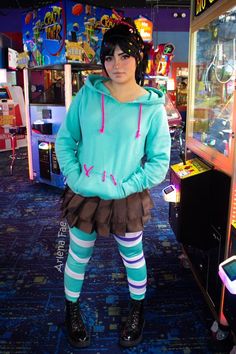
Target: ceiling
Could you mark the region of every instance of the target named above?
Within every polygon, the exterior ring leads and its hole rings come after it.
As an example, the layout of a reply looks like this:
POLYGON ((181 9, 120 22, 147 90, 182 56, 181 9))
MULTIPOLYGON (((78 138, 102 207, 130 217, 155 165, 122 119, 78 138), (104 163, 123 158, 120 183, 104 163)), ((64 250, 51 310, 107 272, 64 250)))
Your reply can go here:
MULTIPOLYGON (((149 7, 162 7, 166 8, 170 7, 181 8, 190 8, 190 4, 191 0, 77 0, 79 1, 73 0, 76 3, 85 3, 94 5, 98 7, 107 8, 117 8, 115 9, 123 8, 138 7, 136 8, 149 7)), ((28 10, 32 9, 41 8, 54 3, 58 3, 58 1, 52 0, 7 0, 5 1, 0 1, 0 9, 17 9, 28 10)))

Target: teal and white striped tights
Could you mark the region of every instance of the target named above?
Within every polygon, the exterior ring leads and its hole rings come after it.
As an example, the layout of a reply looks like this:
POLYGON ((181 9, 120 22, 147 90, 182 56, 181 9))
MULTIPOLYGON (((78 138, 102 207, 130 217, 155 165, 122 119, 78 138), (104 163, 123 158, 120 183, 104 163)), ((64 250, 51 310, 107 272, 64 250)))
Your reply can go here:
MULTIPOLYGON (((76 302, 80 295, 84 279, 85 271, 90 258, 92 255, 97 235, 96 233, 88 234, 74 227, 70 229, 70 244, 68 256, 66 264, 64 276, 65 295, 68 301, 76 302)), ((145 297, 147 278, 147 273, 146 264, 143 252, 142 239, 143 232, 141 230, 140 232, 128 233, 125 236, 113 235, 117 243, 119 251, 126 269, 129 289, 131 298, 137 300, 141 300, 145 297)))

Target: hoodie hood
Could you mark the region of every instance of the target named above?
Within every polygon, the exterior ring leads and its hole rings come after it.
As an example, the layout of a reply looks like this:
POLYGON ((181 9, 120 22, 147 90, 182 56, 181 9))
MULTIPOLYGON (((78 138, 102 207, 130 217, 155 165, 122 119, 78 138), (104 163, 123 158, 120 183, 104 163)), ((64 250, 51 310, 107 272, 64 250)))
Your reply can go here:
MULTIPOLYGON (((163 92, 155 88, 151 87, 144 86, 143 88, 148 92, 148 94, 141 96, 134 100, 126 103, 138 103, 146 105, 151 105, 164 104, 165 102, 165 96, 163 92)), ((114 99, 111 94, 107 87, 103 83, 110 80, 111 79, 98 75, 89 75, 85 82, 85 85, 91 89, 103 95, 108 96, 109 96, 114 99)))

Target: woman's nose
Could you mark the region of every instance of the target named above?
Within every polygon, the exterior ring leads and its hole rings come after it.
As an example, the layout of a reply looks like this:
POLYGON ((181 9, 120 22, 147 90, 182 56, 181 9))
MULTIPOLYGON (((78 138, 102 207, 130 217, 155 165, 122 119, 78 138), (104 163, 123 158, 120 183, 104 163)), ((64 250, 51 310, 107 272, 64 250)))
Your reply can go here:
POLYGON ((120 61, 116 60, 114 62, 114 68, 118 68, 119 66, 119 62, 120 61))

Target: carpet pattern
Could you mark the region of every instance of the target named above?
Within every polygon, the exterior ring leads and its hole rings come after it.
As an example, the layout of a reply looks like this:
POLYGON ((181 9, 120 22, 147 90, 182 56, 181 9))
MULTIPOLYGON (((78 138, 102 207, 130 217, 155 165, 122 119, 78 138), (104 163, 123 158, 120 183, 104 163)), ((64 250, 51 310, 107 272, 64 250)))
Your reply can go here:
MULTIPOLYGON (((200 353, 205 354, 226 352, 210 349, 212 317, 190 270, 184 267, 179 258, 182 254, 180 246, 176 241, 168 223, 168 204, 162 200, 161 189, 169 183, 168 178, 159 186, 151 190, 155 205, 152 219, 146 226, 144 234, 144 248, 148 269, 148 287, 146 299, 146 323, 143 342, 136 347, 128 349, 119 348, 118 342, 120 325, 125 320, 129 295, 124 269, 113 238, 98 238, 93 256, 88 266, 81 298, 82 308, 86 322, 91 332, 91 344, 89 348, 77 350, 68 344, 64 327, 64 307, 63 274, 68 248, 68 230, 60 218, 59 203, 61 191, 56 188, 28 181, 27 160, 16 160, 13 176, 9 176, 8 161, 8 151, 0 154, 0 278, 0 354, 14 353, 21 354, 32 353, 49 354, 74 353, 78 352, 89 353, 160 353, 179 354, 200 353)), ((172 159, 176 163, 179 156, 173 154, 172 159)))

